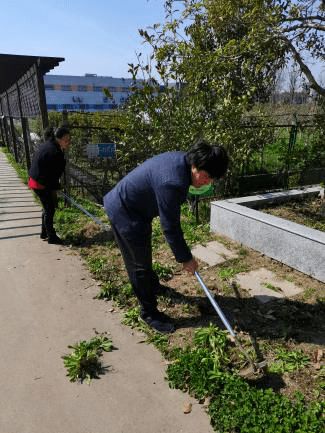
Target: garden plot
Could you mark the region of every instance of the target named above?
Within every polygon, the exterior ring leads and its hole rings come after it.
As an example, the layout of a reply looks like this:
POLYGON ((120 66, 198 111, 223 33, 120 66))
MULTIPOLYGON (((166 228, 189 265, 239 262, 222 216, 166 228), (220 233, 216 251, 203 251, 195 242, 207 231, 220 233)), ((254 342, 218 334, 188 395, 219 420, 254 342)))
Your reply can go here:
POLYGON ((292 190, 287 192, 273 193, 213 202, 211 204, 211 218, 210 223, 212 231, 230 238, 294 268, 325 283, 325 233, 321 231, 254 209, 276 202, 283 202, 301 197, 314 197, 324 190, 320 187, 314 187, 303 190, 292 190))
POLYGON ((305 198, 303 197, 294 201, 277 205, 270 205, 261 209, 261 211, 296 223, 301 224, 320 231, 325 232, 325 200, 319 196, 320 197, 305 198))
MULTIPOLYGON (((324 354, 325 317, 324 312, 325 284, 223 236, 217 236, 209 231, 209 224, 195 225, 195 219, 185 206, 182 211, 182 225, 185 238, 193 250, 195 245, 199 245, 217 254, 223 261, 212 266, 207 264, 203 256, 199 261, 200 274, 248 351, 256 359, 260 356, 268 361, 269 371, 263 376, 251 381, 239 377, 236 372, 245 367, 245 362, 227 338, 220 320, 194 277, 182 271, 181 265, 177 264, 162 234, 158 219, 153 222, 153 247, 154 269, 168 289, 158 299, 159 309, 172 317, 177 328, 175 333, 169 336, 163 336, 153 332, 140 321, 138 304, 132 293, 119 251, 113 242, 100 236, 100 229, 74 209, 65 209, 62 204, 56 215, 57 229, 65 240, 81 253, 98 283, 98 303, 112 298, 116 305, 107 312, 108 316, 118 311, 122 311, 124 324, 141 331, 133 334, 142 342, 146 333, 145 341, 155 344, 166 359, 167 370, 166 375, 170 385, 182 389, 197 397, 198 401, 207 407, 216 431, 227 431, 225 416, 231 408, 229 418, 240 427, 243 421, 242 410, 247 410, 246 423, 255 426, 257 419, 262 419, 269 431, 277 431, 277 427, 285 423, 291 431, 296 431, 305 423, 307 431, 316 431, 320 429, 319 413, 324 396, 324 379, 325 375, 324 354), (271 271, 281 281, 291 282, 299 289, 299 293, 279 298, 275 297, 266 303, 261 303, 235 279, 238 275, 256 271, 261 268, 271 271), (297 390, 303 394, 305 403, 299 403, 295 397, 297 390)), ((98 209, 84 201, 82 205, 102 219, 98 209)), ((268 278, 264 282, 277 291, 281 284, 268 278)))

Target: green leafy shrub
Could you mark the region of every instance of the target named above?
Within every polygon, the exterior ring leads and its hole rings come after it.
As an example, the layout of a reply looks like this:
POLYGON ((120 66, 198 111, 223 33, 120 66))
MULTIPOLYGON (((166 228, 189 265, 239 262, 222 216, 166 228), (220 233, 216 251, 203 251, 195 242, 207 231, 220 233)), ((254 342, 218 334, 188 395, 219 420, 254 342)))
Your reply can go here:
MULTIPOLYGON (((188 392, 199 399, 210 396, 209 413, 212 425, 218 433, 320 433, 325 424, 322 415, 325 407, 324 403, 314 402, 307 405, 301 393, 296 395, 295 400, 291 401, 285 396, 275 393, 272 389, 262 390, 250 385, 242 378, 230 372, 226 333, 211 325, 197 331, 194 337, 194 346, 190 348, 174 350, 169 356, 174 362, 167 367, 167 378, 171 387, 180 389, 188 392)), ((300 363, 307 360, 300 355, 300 363)))
POLYGON ((220 433, 307 433, 318 433, 322 431, 323 422, 322 418, 323 404, 315 402, 308 406, 305 404, 302 396, 297 395, 296 400, 292 402, 284 396, 277 394, 272 389, 262 390, 251 387, 241 379, 233 376, 227 376, 220 390, 213 396, 209 408, 209 412, 213 427, 220 433))

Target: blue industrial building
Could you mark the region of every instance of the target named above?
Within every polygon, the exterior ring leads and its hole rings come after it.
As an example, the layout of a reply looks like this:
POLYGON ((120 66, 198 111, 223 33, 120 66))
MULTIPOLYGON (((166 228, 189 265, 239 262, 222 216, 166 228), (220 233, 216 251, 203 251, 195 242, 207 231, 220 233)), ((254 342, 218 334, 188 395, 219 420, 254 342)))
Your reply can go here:
POLYGON ((90 112, 103 111, 117 109, 123 106, 132 92, 131 88, 134 83, 133 79, 118 78, 99 76, 95 74, 86 74, 83 76, 54 75, 44 75, 44 81, 47 107, 48 111, 85 111, 90 112), (104 89, 108 89, 110 96, 105 96, 104 89))

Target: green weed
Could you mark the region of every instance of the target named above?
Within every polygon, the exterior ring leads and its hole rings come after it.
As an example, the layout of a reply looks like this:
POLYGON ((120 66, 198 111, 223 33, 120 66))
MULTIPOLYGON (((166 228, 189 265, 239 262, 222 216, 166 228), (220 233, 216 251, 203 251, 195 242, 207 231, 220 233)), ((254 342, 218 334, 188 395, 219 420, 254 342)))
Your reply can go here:
POLYGON ((268 369, 272 373, 279 373, 290 372, 298 370, 304 367, 310 361, 308 357, 301 351, 287 351, 284 349, 276 349, 276 359, 274 363, 270 364, 268 369))
POLYGON ((147 339, 147 343, 152 343, 162 354, 166 355, 168 351, 168 347, 169 339, 167 335, 163 335, 156 332, 155 331, 149 332, 149 328, 148 327, 147 339))
POLYGON ((167 281, 171 279, 173 275, 173 271, 170 266, 162 265, 161 263, 154 261, 152 267, 154 271, 157 275, 160 280, 162 280, 167 281))
POLYGON ((98 378, 98 375, 104 370, 99 359, 103 351, 108 352, 112 350, 113 346, 111 340, 105 336, 101 335, 94 337, 88 341, 85 340, 67 347, 74 350, 71 354, 63 356, 64 364, 68 371, 67 375, 72 383, 78 381, 83 382, 85 379, 88 384, 92 378, 98 378))
POLYGON ((128 310, 124 313, 124 317, 122 321, 122 323, 133 328, 140 328, 143 326, 143 322, 140 319, 139 312, 140 314, 140 308, 137 306, 128 310))
POLYGON ((237 266, 233 266, 223 267, 218 270, 218 275, 223 281, 228 280, 234 277, 238 273, 247 271, 247 267, 244 265, 241 265, 237 266))
POLYGON ((273 285, 270 283, 263 283, 263 285, 267 288, 276 292, 281 293, 283 292, 281 288, 273 285))
POLYGON ((304 300, 308 300, 310 298, 316 293, 316 289, 311 287, 306 289, 305 290, 303 294, 303 298, 304 300))

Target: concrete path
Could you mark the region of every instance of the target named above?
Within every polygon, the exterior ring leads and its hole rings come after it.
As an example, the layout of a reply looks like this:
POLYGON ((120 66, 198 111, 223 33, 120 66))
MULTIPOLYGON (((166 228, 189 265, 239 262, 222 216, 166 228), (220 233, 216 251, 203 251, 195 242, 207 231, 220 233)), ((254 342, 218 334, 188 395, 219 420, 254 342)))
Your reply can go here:
POLYGON ((111 304, 92 299, 99 290, 80 260, 69 248, 50 245, 39 239, 41 210, 33 199, 32 193, 23 185, 7 162, 5 157, 0 151, 0 382, 1 386, 0 409, 0 433, 212 433, 208 417, 201 406, 181 392, 169 389, 165 377, 165 365, 161 356, 152 346, 140 343, 144 336, 120 324, 119 313, 110 313, 111 304), (103 363, 110 366, 110 371, 89 385, 69 383, 61 356, 69 352, 68 345, 94 336, 94 328, 99 332, 109 331, 117 350, 103 355, 103 363), (183 407, 185 402, 193 402, 193 408, 190 414, 183 414, 183 407))

